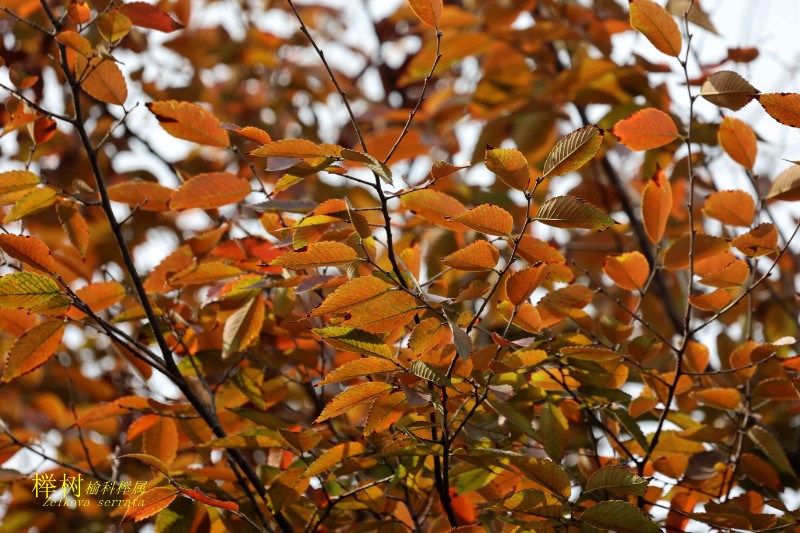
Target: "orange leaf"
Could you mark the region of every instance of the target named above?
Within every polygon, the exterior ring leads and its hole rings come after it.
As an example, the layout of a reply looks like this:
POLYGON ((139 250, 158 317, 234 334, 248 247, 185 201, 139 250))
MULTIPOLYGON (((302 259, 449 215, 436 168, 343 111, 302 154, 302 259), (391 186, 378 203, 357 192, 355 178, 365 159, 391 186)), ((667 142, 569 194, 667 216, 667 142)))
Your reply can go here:
MULTIPOLYGON (((76 295, 96 313, 113 306, 122 301, 126 295, 125 287, 116 281, 104 281, 90 284, 76 291, 76 295)), ((80 318, 86 316, 74 306, 67 315, 73 318, 80 318)))
POLYGON ((222 357, 226 358, 231 355, 245 350, 259 338, 263 324, 266 310, 263 298, 259 292, 242 305, 239 309, 229 316, 225 323, 223 334, 222 357))
POLYGON ((500 207, 492 204, 483 204, 464 213, 451 217, 451 220, 458 222, 476 231, 486 234, 498 236, 504 236, 509 234, 513 228, 513 218, 507 211, 500 207))
POLYGON ((393 286, 374 276, 363 276, 353 279, 338 288, 330 294, 314 309, 309 313, 309 317, 314 317, 346 311, 351 312, 358 306, 372 302, 392 290, 393 286))
POLYGON ((800 165, 794 164, 777 176, 765 198, 769 200, 774 200, 793 201, 800 200, 800 165))
POLYGON ((200 144, 219 147, 228 147, 230 142, 226 131, 222 129, 219 120, 203 108, 198 105, 187 102, 180 102, 172 100, 147 103, 147 107, 156 117, 164 130, 175 137, 200 144))
POLYGON ((661 52, 676 57, 680 55, 682 44, 682 36, 677 23, 671 15, 662 7, 651 0, 629 0, 631 26, 640 32, 661 52))
POLYGON ((641 208, 644 231, 652 244, 658 244, 664 236, 669 218, 669 214, 672 209, 672 187, 669 183, 667 176, 661 168, 657 168, 656 172, 644 188, 642 192, 642 201, 641 208))
POLYGON ((480 240, 473 243, 443 258, 442 262, 446 265, 458 270, 469 271, 481 271, 492 270, 496 266, 500 256, 499 250, 488 242, 480 240))
POLYGON ((12 170, 0 173, 0 196, 15 192, 24 191, 33 188, 40 183, 39 177, 30 171, 24 170, 12 170))
POLYGON ((162 417, 160 421, 149 428, 143 434, 143 449, 144 453, 154 456, 168 466, 175 460, 178 448, 178 433, 176 424, 173 418, 162 417))
POLYGON ((305 472, 306 477, 311 477, 316 476, 329 470, 346 459, 363 454, 367 452, 367 448, 359 442, 343 442, 326 451, 307 468, 305 472))
POLYGON ((131 505, 126 507, 125 516, 125 520, 142 521, 158 513, 170 505, 177 497, 178 491, 171 487, 157 487, 146 491, 135 499, 137 505, 131 505), (142 501, 142 506, 137 503, 142 501))
POLYGON ((93 52, 91 44, 85 37, 74 31, 66 30, 68 31, 63 31, 56 35, 55 40, 69 49, 79 53, 84 56, 90 56, 93 52))
POLYGON ((113 201, 127 204, 131 206, 138 206, 141 210, 148 211, 165 211, 169 209, 169 201, 174 191, 155 182, 135 180, 115 184, 107 188, 109 197, 113 201))
POLYGON ((728 108, 736 111, 748 104, 759 91, 738 74, 732 71, 719 71, 710 75, 701 88, 700 95, 710 102, 718 106, 728 108))
POLYGON ((612 130, 613 134, 630 149, 636 151, 653 149, 670 143, 680 136, 674 122, 670 116, 663 111, 653 108, 647 108, 639 111, 618 122, 612 130))
POLYGON ((408 0, 409 5, 417 17, 426 24, 434 28, 438 29, 443 11, 443 0, 408 0))
POLYGON ((689 302, 695 307, 704 311, 717 312, 726 307, 732 300, 730 294, 724 289, 720 288, 710 293, 689 297, 689 302))
MULTIPOLYGON (((695 265, 700 262, 711 259, 715 256, 724 252, 730 247, 729 243, 720 237, 703 234, 696 234, 694 240, 694 248, 693 252, 695 265)), ((663 263, 665 268, 670 269, 681 269, 688 268, 690 264, 689 254, 690 248, 690 235, 686 234, 669 246, 665 254, 663 263)))
POLYGON ((194 285, 203 285, 212 284, 239 275, 242 271, 237 267, 220 262, 209 262, 189 267, 168 278, 168 283, 174 287, 180 287, 194 285))
MULTIPOLYGON (((120 456, 118 458, 132 458, 144 463, 165 475, 169 475, 170 473, 166 465, 157 458, 150 455, 137 453, 133 453, 120 456)), ((131 438, 132 429, 135 423, 144 420, 156 419, 161 418, 157 415, 146 415, 140 418, 129 427, 127 441, 130 442, 135 436, 131 438)))
POLYGON ((716 219, 725 224, 736 226, 749 227, 752 223, 755 213, 756 207, 753 198, 747 192, 740 190, 734 190, 730 191, 719 191, 709 196, 704 205, 703 210, 705 215, 716 219))
POLYGON ((537 264, 525 268, 511 274, 506 283, 506 293, 509 299, 513 304, 518 305, 528 300, 531 295, 545 279, 549 271, 547 264, 537 264))
POLYGON ((740 259, 736 259, 724 267, 707 274, 700 279, 700 283, 713 287, 724 288, 731 288, 743 286, 750 273, 749 267, 745 261, 740 259))
POLYGON ((423 189, 404 194, 401 198, 402 203, 406 208, 420 216, 437 225, 450 229, 460 231, 464 231, 464 226, 456 222, 452 222, 447 219, 453 217, 465 212, 466 210, 463 204, 451 196, 433 189, 423 189))
POLYGON ((747 169, 752 170, 754 166, 757 154, 757 138, 751 127, 744 122, 734 117, 725 117, 722 122, 718 131, 718 140, 724 151, 735 161, 747 169))
POLYGON ((637 291, 643 288, 650 274, 650 267, 644 255, 637 251, 615 256, 609 256, 605 261, 603 265, 603 271, 621 288, 632 291, 637 291))
POLYGON ((129 33, 132 26, 131 20, 117 9, 115 9, 99 14, 96 19, 95 24, 100 33, 105 39, 111 43, 118 41, 124 37, 129 33))
POLYGON ((291 251, 280 256, 270 262, 270 266, 277 266, 295 270, 320 267, 325 266, 340 266, 352 263, 358 259, 358 256, 354 249, 347 245, 339 242, 329 241, 324 241, 310 244, 305 251, 291 251))
POLYGON ((10 234, 0 234, 0 248, 10 256, 46 273, 53 273, 56 269, 56 264, 47 245, 39 239, 34 237, 10 234))
POLYGON ((134 25, 159 31, 169 33, 186 27, 177 21, 154 5, 144 2, 131 2, 120 5, 119 11, 128 17, 134 25))
POLYGON ((434 348, 445 340, 447 329, 445 323, 436 318, 427 318, 415 326, 408 340, 408 345, 415 355, 425 353, 434 348))
POLYGON ((767 93, 765 94, 759 94, 756 98, 769 115, 782 124, 794 127, 800 127, 800 94, 790 93, 767 93))
POLYGON ((81 256, 85 256, 89 242, 89 228, 85 219, 78 210, 77 205, 72 202, 62 202, 57 205, 56 210, 59 220, 67 235, 71 243, 81 256))
POLYGON ((87 61, 79 55, 76 61, 76 75, 79 79, 85 76, 81 85, 85 92, 97 100, 107 103, 118 105, 123 105, 127 99, 128 93, 126 81, 120 69, 115 62, 109 59, 94 57, 87 61))
POLYGON ((259 144, 267 144, 272 142, 270 135, 265 131, 259 128, 251 126, 241 127, 234 124, 224 123, 221 126, 225 129, 234 133, 244 138, 259 144))
POLYGON ((314 423, 318 423, 345 413, 359 404, 376 398, 393 389, 392 383, 378 382, 366 382, 347 389, 332 399, 325 407, 314 423))
POLYGON ((55 134, 57 130, 57 122, 49 117, 44 116, 37 119, 34 124, 33 133, 33 139, 36 144, 43 144, 50 140, 55 134))
POLYGON ((207 505, 231 511, 238 511, 239 507, 236 502, 219 500, 208 496, 197 490, 182 488, 184 487, 178 487, 178 491, 194 500, 207 505))
POLYGON ((65 326, 64 322, 60 320, 50 320, 35 326, 16 339, 9 352, 2 376, 2 382, 7 383, 18 377, 30 372, 42 365, 53 355, 60 345, 65 326))
MULTIPOLYGON (((129 425, 126 431, 126 442, 130 442, 161 420, 161 416, 154 414, 146 414, 137 419, 129 425)), ((163 465, 160 460, 151 456, 144 454, 131 454, 136 456, 141 455, 151 458, 151 462, 158 461, 156 465, 160 464, 163 465)), ((168 469, 164 465, 164 473, 168 473, 168 469)))
POLYGON ((173 193, 169 201, 169 208, 176 211, 193 208, 211 209, 238 202, 247 197, 252 191, 248 180, 227 172, 212 172, 199 174, 187 181, 173 193))
POLYGON ((327 145, 320 145, 304 139, 281 139, 264 145, 250 152, 250 155, 262 157, 276 157, 296 159, 304 159, 325 157, 332 158, 338 157, 342 147, 327 145))
POLYGON ((706 389, 696 390, 691 393, 691 397, 704 404, 710 407, 723 410, 735 409, 739 407, 741 403, 741 394, 737 389, 731 388, 704 388, 706 389))
POLYGON ((377 357, 367 357, 354 360, 334 369, 326 375, 324 379, 317 383, 315 386, 322 386, 347 380, 356 377, 380 373, 392 372, 399 369, 398 365, 391 360, 377 357))
POLYGON ((524 156, 520 151, 513 149, 506 149, 487 147, 485 158, 485 164, 488 170, 494 173, 507 185, 518 190, 526 190, 530 183, 530 174, 527 161, 524 156))
POLYGON ((67 13, 70 20, 76 24, 85 24, 91 20, 91 9, 86 2, 79 2, 75 0, 71 0, 67 7, 67 13))
POLYGON ((771 223, 763 223, 750 231, 733 239, 730 244, 749 257, 757 257, 769 254, 777 250, 778 236, 776 227, 771 223))

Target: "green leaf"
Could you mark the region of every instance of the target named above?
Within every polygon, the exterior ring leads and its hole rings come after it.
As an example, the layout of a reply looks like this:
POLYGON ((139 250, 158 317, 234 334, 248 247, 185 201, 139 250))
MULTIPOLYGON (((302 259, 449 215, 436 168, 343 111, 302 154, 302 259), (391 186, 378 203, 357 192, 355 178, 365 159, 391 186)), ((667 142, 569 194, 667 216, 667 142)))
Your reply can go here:
POLYGON ((790 474, 794 477, 797 477, 789 461, 783 448, 780 443, 771 432, 760 426, 754 426, 749 429, 747 434, 751 441, 771 460, 783 471, 790 474))
POLYGON ((649 445, 648 441, 638 424, 626 409, 614 409, 606 408, 602 410, 608 415, 615 419, 622 424, 625 429, 643 449, 648 449, 649 445))
POLYGON ((641 496, 645 494, 648 484, 647 480, 623 468, 616 466, 606 466, 594 472, 589 478, 585 488, 585 492, 597 490, 606 490, 622 494, 636 495, 641 496))
POLYGON ((19 272, 3 276, 0 280, 0 308, 6 308, 17 309, 22 308, 34 313, 47 314, 58 314, 67 310, 70 304, 70 298, 60 293, 57 283, 52 279, 42 275, 29 272, 19 272))
POLYGON ((637 508, 623 501, 617 500, 601 502, 589 508, 581 514, 581 519, 588 524, 605 531, 613 530, 619 533, 661 533, 661 528, 649 519, 637 508))
POLYGON ((595 156, 603 142, 604 131, 593 125, 588 125, 573 132, 559 140, 546 159, 543 171, 543 178, 560 176, 579 169, 595 156))
POLYGON ((560 228, 580 228, 602 231, 617 223, 613 219, 590 203, 582 199, 570 196, 558 196, 545 201, 540 207, 535 219, 547 225, 560 228))
POLYGON ((393 355, 392 349, 377 335, 355 328, 336 326, 331 326, 324 328, 315 328, 312 331, 324 339, 327 343, 336 348, 366 355, 374 355, 384 358, 391 359, 393 355))

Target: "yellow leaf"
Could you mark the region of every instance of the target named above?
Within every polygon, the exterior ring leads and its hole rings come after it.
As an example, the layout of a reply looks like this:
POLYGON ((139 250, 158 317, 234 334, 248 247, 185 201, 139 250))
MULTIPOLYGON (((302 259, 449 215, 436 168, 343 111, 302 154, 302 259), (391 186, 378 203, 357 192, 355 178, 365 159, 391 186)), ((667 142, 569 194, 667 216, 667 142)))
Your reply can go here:
POLYGON ((40 183, 39 177, 32 173, 26 170, 13 170, 0 173, 0 196, 5 195, 9 193, 27 190, 32 188, 40 183))
POLYGON ((226 320, 223 332, 222 356, 224 360, 231 355, 244 350, 254 343, 259 338, 265 315, 265 304, 260 292, 245 303, 226 320))
POLYGON ((356 377, 380 373, 392 372, 400 369, 397 364, 388 359, 376 357, 367 357, 354 360, 334 369, 326 375, 326 377, 314 386, 322 386, 347 380, 356 377))
POLYGON ((333 241, 324 241, 310 244, 305 251, 291 251, 280 256, 270 262, 270 266, 276 266, 296 270, 326 266, 341 266, 352 263, 358 259, 358 255, 354 249, 342 243, 333 241))
POLYGON ((366 382, 347 389, 332 399, 325 407, 314 423, 318 423, 345 413, 359 404, 376 398, 393 389, 393 385, 389 383, 379 382, 366 382))
POLYGON ((8 223, 39 212, 50 206, 55 202, 57 195, 56 190, 50 187, 35 188, 19 199, 5 216, 2 222, 8 223))
POLYGON ((323 338, 327 343, 334 347, 342 350, 360 353, 366 355, 375 355, 387 359, 391 359, 393 355, 392 349, 379 337, 373 334, 356 328, 336 326, 331 326, 324 328, 316 328, 311 331, 323 338))
POLYGON ((63 313, 70 306, 70 300, 59 291, 59 287, 55 281, 45 276, 29 272, 17 272, 0 277, 0 308, 25 309, 33 313, 52 315, 63 313))
POLYGON ((677 57, 681 54, 682 38, 680 30, 676 21, 663 7, 651 0, 629 0, 631 26, 643 34, 660 52, 677 57))
POLYGON ((494 173, 507 185, 518 190, 526 190, 530 183, 530 173, 527 161, 522 153, 518 150, 512 149, 493 148, 489 147, 486 151, 485 162, 487 169, 494 173))
POLYGON ((312 477, 323 473, 339 464, 346 459, 366 453, 368 450, 364 445, 358 442, 346 442, 337 445, 325 452, 306 469, 305 474, 306 477, 312 477))

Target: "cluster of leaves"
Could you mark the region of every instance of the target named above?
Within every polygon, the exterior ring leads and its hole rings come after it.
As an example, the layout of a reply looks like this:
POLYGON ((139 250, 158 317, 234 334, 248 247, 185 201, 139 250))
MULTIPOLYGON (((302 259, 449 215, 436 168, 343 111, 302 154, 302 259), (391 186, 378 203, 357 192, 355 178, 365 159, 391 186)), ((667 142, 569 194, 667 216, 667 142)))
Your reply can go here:
POLYGON ((10 493, 2 527, 97 530, 115 518, 153 521, 157 532, 222 530, 483 531, 681 531, 689 527, 796 531, 800 516, 780 494, 796 485, 798 380, 796 279, 799 263, 789 247, 799 228, 773 216, 775 202, 800 201, 800 167, 795 164, 775 177, 757 175, 758 136, 734 111, 756 105, 785 126, 800 127, 800 94, 762 93, 732 70, 757 58, 757 49, 737 49, 689 74, 692 31, 717 32, 699 2, 519 0, 495 3, 410 0, 373 26, 380 53, 371 58, 339 36, 349 21, 326 3, 239 8, 241 36, 230 35, 228 22, 198 23, 191 1, 134 2, 8 0, 0 9, 4 85, 3 135, 9 135, 0 181, 2 276, 0 280, 0 350, 3 354, 0 461, 9 461, 1 486, 10 493), (43 508, 30 492, 29 474, 37 469, 101 480, 149 480, 143 506, 43 508), (612 36, 637 31, 665 58, 660 64, 639 56, 621 66, 612 59, 612 36), (451 162, 463 149, 454 133, 465 115, 481 128, 470 166, 451 162), (328 62, 327 41, 374 78, 380 92, 328 62), (728 191, 708 168, 728 157, 752 188, 728 191), (380 55, 416 39, 422 47, 396 64, 380 55), (666 72, 688 90, 677 96, 652 80, 666 72), (258 25, 267 16, 297 28, 279 36, 258 25), (159 63, 172 54, 181 58, 181 77, 159 63), (156 245, 167 242, 172 249, 149 262, 156 245), (719 113, 713 121, 694 113, 701 106, 719 113), (160 131, 136 129, 134 114, 160 131), (480 66, 477 78, 464 67, 472 60, 480 66), (319 138, 332 120, 337 131, 319 138))

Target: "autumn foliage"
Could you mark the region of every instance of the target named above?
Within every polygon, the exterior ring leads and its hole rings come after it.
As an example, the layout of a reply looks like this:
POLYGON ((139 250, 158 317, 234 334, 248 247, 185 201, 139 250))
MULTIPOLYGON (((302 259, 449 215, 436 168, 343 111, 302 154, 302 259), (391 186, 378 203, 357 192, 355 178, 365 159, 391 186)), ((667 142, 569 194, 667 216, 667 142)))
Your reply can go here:
POLYGON ((693 35, 718 33, 699 0, 562 0, 357 2, 340 12, 328 2, 254 2, 7 0, 0 7, 1 155, 0 164, 0 445, 3 531, 98 531, 150 522, 157 532, 248 531, 797 531, 798 450, 799 388, 796 222, 789 207, 800 198, 799 164, 764 165, 758 154, 763 138, 738 110, 755 110, 777 129, 800 127, 800 94, 761 92, 739 73, 760 54, 756 48, 730 49, 726 58, 707 58, 696 50, 693 35), (103 493, 78 494, 85 506, 48 506, 30 490, 37 473, 107 483, 148 482, 136 505, 105 506, 103 493), (619 37, 633 37, 646 56, 615 49, 619 37), (363 17, 356 40, 350 39, 353 8, 363 17), (741 187, 713 170, 722 161, 741 187))

